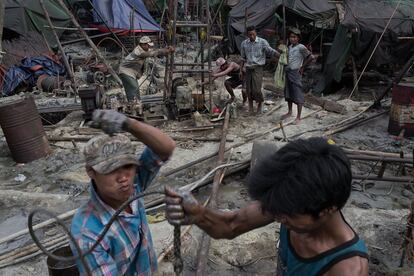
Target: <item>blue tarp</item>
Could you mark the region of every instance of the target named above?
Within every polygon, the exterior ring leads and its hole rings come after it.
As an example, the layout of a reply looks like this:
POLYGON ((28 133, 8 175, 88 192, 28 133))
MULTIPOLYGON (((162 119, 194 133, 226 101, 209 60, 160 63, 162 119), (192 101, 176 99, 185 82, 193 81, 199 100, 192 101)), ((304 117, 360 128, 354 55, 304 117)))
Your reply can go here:
MULTIPOLYGON (((93 0, 93 4, 95 8, 99 11, 100 15, 106 20, 106 24, 111 28, 117 29, 130 30, 132 21, 133 21, 133 30, 138 31, 146 31, 144 32, 153 31, 158 31, 162 30, 159 25, 152 17, 149 13, 144 4, 142 0, 93 0), (133 20, 131 20, 131 13, 134 12, 133 20)), ((96 23, 101 23, 101 19, 98 15, 94 13, 94 19, 96 23)))
POLYGON ((37 80, 39 76, 43 75, 56 76, 66 76, 66 70, 64 66, 56 62, 50 58, 46 56, 38 56, 36 57, 28 57, 21 60, 21 65, 16 65, 9 68, 6 73, 4 77, 3 87, 2 92, 3 96, 8 96, 13 95, 14 90, 21 84, 27 84, 32 87, 36 85, 37 80), (35 71, 32 71, 30 68, 37 65, 43 66, 42 68, 35 71))

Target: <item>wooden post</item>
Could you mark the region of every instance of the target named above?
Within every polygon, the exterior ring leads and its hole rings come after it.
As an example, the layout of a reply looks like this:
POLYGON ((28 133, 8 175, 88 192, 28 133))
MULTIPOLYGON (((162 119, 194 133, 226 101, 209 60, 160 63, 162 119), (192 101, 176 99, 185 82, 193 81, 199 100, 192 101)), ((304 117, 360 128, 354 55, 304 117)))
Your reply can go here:
POLYGON ((74 73, 73 73, 70 65, 67 58, 62 45, 60 41, 50 17, 43 0, 39 0, 39 2, 43 10, 45 16, 51 29, 62 56, 63 61, 67 71, 70 79, 72 83, 71 85, 73 90, 76 98, 77 90, 76 84, 75 82, 74 73))
POLYGON ((286 9, 285 0, 283 0, 282 3, 282 7, 283 11, 282 9, 283 17, 283 40, 286 45, 288 45, 286 39, 287 39, 286 34, 287 34, 286 29, 286 9))
POLYGON ((63 0, 57 0, 58 2, 64 10, 70 17, 71 19, 73 24, 77 27, 80 32, 84 37, 93 50, 97 56, 107 67, 109 72, 116 81, 123 87, 122 81, 113 69, 100 52, 99 50, 94 43, 89 37, 77 21, 73 14, 70 11, 67 7, 63 0))
POLYGON ((2 61, 2 55, 3 57, 2 50, 2 39, 3 27, 4 17, 5 1, 1 0, 3 1, 0 1, 0 65, 2 61))
MULTIPOLYGON (((205 275, 205 270, 208 258, 208 254, 210 246, 210 237, 203 232, 202 240, 199 247, 198 251, 198 255, 197 270, 196 275, 200 276, 205 275)), ((221 141, 219 146, 218 157, 218 165, 222 164, 224 160, 225 148, 226 138, 228 130, 229 124, 230 110, 229 104, 227 104, 225 119, 222 131, 221 141)), ((210 204, 211 208, 217 208, 218 203, 217 200, 218 195, 218 191, 222 178, 222 171, 225 169, 221 169, 216 171, 214 178, 210 204)))

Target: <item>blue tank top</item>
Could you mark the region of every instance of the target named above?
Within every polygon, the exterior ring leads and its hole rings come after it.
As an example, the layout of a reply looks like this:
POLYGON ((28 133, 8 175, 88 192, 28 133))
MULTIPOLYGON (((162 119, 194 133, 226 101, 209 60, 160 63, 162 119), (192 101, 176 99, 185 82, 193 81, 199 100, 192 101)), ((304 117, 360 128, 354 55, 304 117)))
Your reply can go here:
POLYGON ((291 245, 289 231, 281 224, 280 231, 279 256, 279 266, 278 271, 280 271, 282 276, 313 276, 322 275, 328 271, 332 266, 341 261, 355 256, 359 256, 368 259, 367 249, 364 242, 362 241, 351 227, 355 234, 354 238, 336 247, 311 258, 303 258, 299 256, 291 245))

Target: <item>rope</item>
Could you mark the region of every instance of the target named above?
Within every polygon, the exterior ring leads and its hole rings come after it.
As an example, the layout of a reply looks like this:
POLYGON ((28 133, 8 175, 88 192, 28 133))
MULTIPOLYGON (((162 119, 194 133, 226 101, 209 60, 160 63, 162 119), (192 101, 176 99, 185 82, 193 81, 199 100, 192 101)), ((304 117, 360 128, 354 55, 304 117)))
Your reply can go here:
POLYGON ((381 41, 383 36, 388 28, 391 21, 399 7, 402 0, 399 0, 399 1, 396 6, 384 29, 373 50, 361 73, 357 81, 354 86, 354 87, 349 96, 348 99, 352 99, 351 98, 359 83, 369 63, 381 41))

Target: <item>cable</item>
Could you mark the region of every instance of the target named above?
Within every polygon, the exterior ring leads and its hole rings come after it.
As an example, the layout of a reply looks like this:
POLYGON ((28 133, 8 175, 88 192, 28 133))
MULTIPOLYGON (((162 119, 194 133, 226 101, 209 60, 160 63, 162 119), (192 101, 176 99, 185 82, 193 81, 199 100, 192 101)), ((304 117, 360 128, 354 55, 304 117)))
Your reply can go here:
POLYGON ((165 194, 160 190, 154 190, 156 191, 146 192, 140 193, 132 197, 125 202, 118 208, 109 221, 105 226, 103 230, 99 235, 96 241, 92 246, 92 247, 85 252, 81 251, 75 239, 66 226, 63 221, 59 219, 56 215, 49 211, 44 209, 36 209, 32 211, 29 215, 28 220, 28 225, 29 233, 35 243, 41 250, 44 253, 49 257, 55 259, 59 261, 72 261, 80 259, 86 271, 87 275, 92 275, 90 269, 87 264, 84 258, 87 255, 93 252, 93 251, 103 239, 103 238, 108 231, 110 227, 116 219, 121 212, 132 202, 142 197, 154 194, 165 194), (41 243, 37 237, 34 232, 33 225, 33 218, 36 213, 44 213, 51 217, 53 217, 59 225, 63 227, 64 230, 69 237, 76 249, 78 254, 71 257, 66 257, 58 256, 52 253, 45 248, 41 243))

